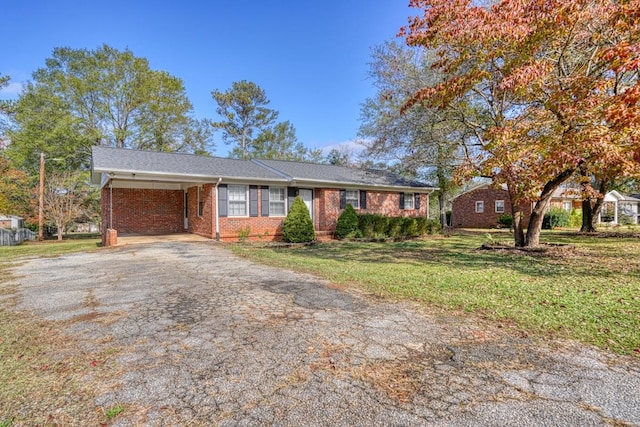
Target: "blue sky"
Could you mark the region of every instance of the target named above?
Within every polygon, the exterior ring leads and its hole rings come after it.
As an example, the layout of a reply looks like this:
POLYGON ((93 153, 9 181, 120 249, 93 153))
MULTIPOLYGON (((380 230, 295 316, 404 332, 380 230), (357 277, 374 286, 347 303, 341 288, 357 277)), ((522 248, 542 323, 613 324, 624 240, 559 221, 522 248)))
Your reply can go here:
MULTIPOLYGON (((55 47, 65 47, 94 49, 103 43, 119 49, 129 48, 136 56, 146 57, 153 69, 164 70, 183 80, 197 117, 215 118, 215 104, 210 94, 213 89, 227 90, 233 81, 250 80, 263 88, 271 101, 270 107, 280 111, 280 120, 289 120, 296 127, 298 139, 309 148, 324 148, 354 140, 359 127, 360 104, 374 93, 368 70, 371 48, 395 37, 398 31, 417 11, 408 7, 408 0, 327 0, 311 2, 284 0, 261 1, 245 0, 184 1, 180 2, 121 0, 97 2, 79 1, 9 1, 0 6, 0 74, 12 76, 12 85, 0 94, 4 98, 16 97, 21 82, 29 80, 33 71, 42 66, 55 47)), ((228 148, 217 134, 215 155, 226 156, 228 148)))

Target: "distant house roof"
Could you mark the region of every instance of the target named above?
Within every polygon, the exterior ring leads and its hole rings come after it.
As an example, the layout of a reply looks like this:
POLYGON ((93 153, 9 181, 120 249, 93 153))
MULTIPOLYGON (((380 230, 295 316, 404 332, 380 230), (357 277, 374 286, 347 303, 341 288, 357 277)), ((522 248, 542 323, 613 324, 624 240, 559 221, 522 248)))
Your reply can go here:
POLYGON ((605 195, 604 200, 605 201, 613 201, 635 203, 640 203, 640 198, 635 197, 631 196, 626 196, 622 194, 615 190, 612 190, 605 195))
POLYGON ((399 175, 386 171, 299 162, 272 160, 243 160, 178 153, 153 152, 101 147, 92 148, 92 181, 97 184, 106 182, 104 175, 116 179, 132 179, 141 180, 209 182, 220 179, 229 180, 243 180, 273 182, 281 182, 291 185, 336 185, 384 188, 404 188, 416 190, 433 191, 434 187, 425 183, 404 178, 399 175))

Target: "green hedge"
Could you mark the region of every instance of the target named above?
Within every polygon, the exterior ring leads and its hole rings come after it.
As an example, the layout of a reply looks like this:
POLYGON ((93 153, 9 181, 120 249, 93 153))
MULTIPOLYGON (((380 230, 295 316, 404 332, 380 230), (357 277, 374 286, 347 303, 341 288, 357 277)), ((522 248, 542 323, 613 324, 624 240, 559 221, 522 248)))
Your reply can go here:
POLYGON ((544 216, 542 229, 553 229, 557 227, 568 227, 570 219, 570 213, 562 208, 555 208, 551 208, 544 216))
POLYGON ((378 214, 357 214, 359 235, 364 238, 371 239, 399 238, 410 237, 417 237, 429 234, 438 233, 441 229, 439 221, 425 218, 401 217, 389 217, 378 214))

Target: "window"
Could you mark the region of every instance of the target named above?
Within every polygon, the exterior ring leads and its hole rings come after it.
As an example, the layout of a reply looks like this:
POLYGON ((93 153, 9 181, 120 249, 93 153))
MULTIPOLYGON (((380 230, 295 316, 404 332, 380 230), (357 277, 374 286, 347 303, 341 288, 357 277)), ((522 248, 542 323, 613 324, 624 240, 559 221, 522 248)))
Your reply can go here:
POLYGON ((228 185, 228 216, 247 216, 247 186, 239 185, 228 185))
POLYGON ((346 190, 346 202, 347 204, 351 204, 354 209, 359 209, 359 191, 357 190, 346 190))
POLYGON ((269 187, 269 216, 286 216, 286 207, 285 188, 281 187, 269 187))
POLYGON ((404 198, 404 208, 405 210, 414 209, 415 207, 414 202, 415 198, 413 193, 405 193, 404 198))
POLYGON ((572 202, 570 201, 564 201, 563 204, 563 209, 566 211, 571 212, 572 210, 572 202))
POLYGON ((505 211, 505 204, 504 200, 496 200, 495 203, 495 212, 498 213, 504 213, 505 211))
POLYGON ((202 217, 203 216, 204 202, 204 194, 203 187, 198 185, 197 189, 197 193, 198 213, 198 217, 202 217))
POLYGON ((482 201, 476 201, 475 204, 475 212, 478 213, 483 213, 484 211, 484 202, 482 201))

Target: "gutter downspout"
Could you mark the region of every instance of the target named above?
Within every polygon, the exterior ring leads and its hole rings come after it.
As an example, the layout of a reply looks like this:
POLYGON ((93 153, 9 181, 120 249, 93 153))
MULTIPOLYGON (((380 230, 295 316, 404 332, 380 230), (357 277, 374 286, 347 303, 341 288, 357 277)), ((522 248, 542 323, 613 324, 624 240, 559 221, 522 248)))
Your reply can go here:
POLYGON ((218 205, 219 201, 218 192, 218 187, 222 180, 221 176, 215 185, 215 237, 216 241, 220 241, 219 219, 219 209, 218 205))

